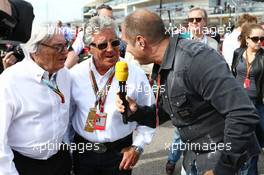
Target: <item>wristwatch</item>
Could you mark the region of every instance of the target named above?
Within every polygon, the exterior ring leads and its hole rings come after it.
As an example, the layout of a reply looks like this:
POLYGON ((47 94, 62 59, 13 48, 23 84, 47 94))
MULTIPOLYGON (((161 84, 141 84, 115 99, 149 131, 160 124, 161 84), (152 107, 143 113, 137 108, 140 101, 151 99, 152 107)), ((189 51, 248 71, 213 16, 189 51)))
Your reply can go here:
POLYGON ((141 155, 143 153, 144 149, 142 147, 133 145, 132 146, 135 150, 135 152, 139 155, 141 155))

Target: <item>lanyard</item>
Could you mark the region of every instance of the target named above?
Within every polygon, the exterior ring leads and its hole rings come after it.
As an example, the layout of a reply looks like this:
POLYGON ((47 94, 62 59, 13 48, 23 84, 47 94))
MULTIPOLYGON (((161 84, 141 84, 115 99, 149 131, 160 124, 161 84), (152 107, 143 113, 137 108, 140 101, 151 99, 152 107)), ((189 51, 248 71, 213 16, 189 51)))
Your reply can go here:
POLYGON ((110 88, 113 78, 115 74, 115 71, 113 71, 103 88, 99 91, 98 85, 97 85, 95 77, 93 72, 90 68, 90 72, 89 77, 91 81, 94 93, 96 97, 95 108, 99 103, 99 106, 100 112, 104 113, 104 106, 108 92, 110 88))
POLYGON ((247 50, 246 51, 246 78, 248 78, 249 80, 250 76, 250 71, 252 64, 254 60, 250 63, 249 62, 247 50))
POLYGON ((42 78, 43 83, 56 93, 61 99, 61 103, 65 103, 65 99, 63 94, 59 89, 57 84, 55 80, 55 87, 47 80, 42 78))
POLYGON ((160 92, 160 84, 161 86, 160 81, 161 77, 160 79, 160 74, 158 74, 157 81, 157 87, 156 102, 156 127, 160 126, 159 125, 159 121, 158 110, 158 103, 160 92))

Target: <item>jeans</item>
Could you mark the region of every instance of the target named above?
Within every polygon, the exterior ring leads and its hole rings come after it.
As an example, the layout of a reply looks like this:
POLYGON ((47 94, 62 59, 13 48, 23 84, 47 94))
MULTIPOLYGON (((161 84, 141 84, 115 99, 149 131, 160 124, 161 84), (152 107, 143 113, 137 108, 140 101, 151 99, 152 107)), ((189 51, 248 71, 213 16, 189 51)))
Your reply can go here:
MULTIPOLYGON (((263 147, 264 145, 264 105, 262 104, 256 104, 255 106, 260 117, 260 122, 256 127, 256 135, 258 139, 258 141, 261 147, 263 147)), ((249 166, 248 173, 245 175, 258 175, 258 156, 256 156, 252 158, 249 166)))
MULTIPOLYGON (((168 161, 174 164, 175 166, 177 162, 180 158, 182 154, 182 150, 180 149, 182 142, 180 138, 179 132, 177 128, 175 128, 174 133, 173 141, 169 151, 168 157, 168 161)), ((181 175, 186 175, 186 173, 183 166, 181 168, 181 175)))
POLYGON ((240 174, 243 175, 258 175, 258 165, 257 167, 258 163, 258 160, 259 156, 257 155, 258 156, 254 156, 250 161, 247 168, 248 172, 245 174, 240 174))
POLYGON ((176 128, 175 127, 173 141, 171 146, 169 150, 168 158, 168 162, 169 161, 172 163, 176 164, 176 162, 180 159, 182 152, 180 149, 180 146, 182 142, 181 141, 178 129, 176 128))
POLYGON ((259 105, 255 105, 255 106, 260 117, 260 122, 257 126, 256 129, 256 133, 259 143, 261 147, 264 147, 264 104, 257 104, 259 105))
MULTIPOLYGON (((212 170, 215 166, 215 165, 218 161, 221 154, 219 151, 197 155, 191 151, 188 151, 183 154, 187 157, 185 157, 184 163, 186 170, 186 174, 189 175, 202 175, 207 171, 212 170)), ((240 169, 236 175, 249 175, 249 170, 252 163, 251 164, 252 160, 256 157, 252 157, 254 158, 250 159, 246 162, 244 164, 240 169)))

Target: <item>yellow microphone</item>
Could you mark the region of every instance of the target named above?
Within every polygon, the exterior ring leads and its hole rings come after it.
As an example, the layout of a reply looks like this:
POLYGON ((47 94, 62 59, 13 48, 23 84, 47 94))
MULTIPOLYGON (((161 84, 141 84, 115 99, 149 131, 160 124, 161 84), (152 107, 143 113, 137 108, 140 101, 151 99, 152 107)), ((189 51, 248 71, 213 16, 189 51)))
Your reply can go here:
POLYGON ((129 123, 127 121, 128 116, 127 118, 128 103, 126 99, 126 83, 128 76, 128 66, 126 62, 122 61, 118 61, 116 64, 115 69, 115 76, 117 80, 118 82, 119 80, 119 95, 121 100, 122 100, 125 107, 125 111, 122 114, 123 123, 125 124, 129 123))

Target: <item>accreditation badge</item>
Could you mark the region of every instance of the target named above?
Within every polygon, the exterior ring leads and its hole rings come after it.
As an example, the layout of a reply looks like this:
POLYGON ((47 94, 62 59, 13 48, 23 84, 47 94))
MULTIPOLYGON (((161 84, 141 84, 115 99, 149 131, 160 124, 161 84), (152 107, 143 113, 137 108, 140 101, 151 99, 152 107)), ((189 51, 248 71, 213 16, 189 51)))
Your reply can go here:
POLYGON ((247 77, 244 81, 244 87, 245 89, 249 89, 250 87, 250 79, 248 78, 247 77))
POLYGON ((97 130, 105 130, 106 126, 107 117, 107 113, 103 113, 100 112, 96 113, 94 123, 94 129, 97 130))
POLYGON ((94 130, 94 123, 96 116, 96 108, 90 108, 86 121, 84 130, 88 132, 93 132, 94 130))

